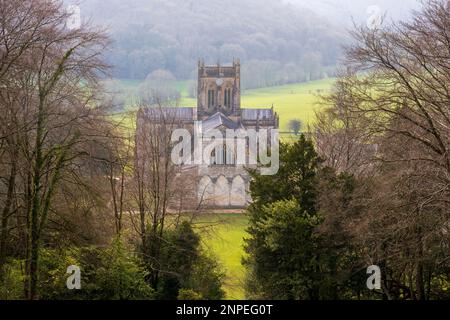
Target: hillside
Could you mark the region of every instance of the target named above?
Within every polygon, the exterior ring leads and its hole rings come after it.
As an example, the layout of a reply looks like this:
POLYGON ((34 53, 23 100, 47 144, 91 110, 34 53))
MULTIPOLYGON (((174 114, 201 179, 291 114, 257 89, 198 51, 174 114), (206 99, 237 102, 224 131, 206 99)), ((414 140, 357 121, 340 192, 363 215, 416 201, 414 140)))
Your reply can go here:
POLYGON ((267 0, 262 7, 260 0, 241 1, 237 0, 224 1, 214 0, 150 0, 110 1, 90 0, 81 3, 82 19, 92 19, 95 23, 107 28, 114 42, 113 47, 107 55, 110 64, 114 66, 113 74, 119 78, 143 79, 154 70, 163 69, 170 71, 178 79, 191 79, 196 78, 197 59, 203 57, 208 63, 223 62, 230 62, 233 57, 239 57, 242 63, 243 87, 247 88, 268 86, 319 79, 333 74, 335 66, 341 54, 341 46, 345 39, 345 30, 332 25, 309 10, 274 0, 267 0))
POLYGON ((347 27, 352 27, 353 22, 362 23, 364 24, 369 16, 368 8, 375 5, 379 7, 381 13, 386 15, 386 20, 397 20, 410 18, 412 9, 418 9, 421 5, 419 0, 398 0, 394 1, 388 0, 379 0, 375 1, 371 0, 360 0, 356 1, 348 0, 317 0, 313 1, 307 0, 286 0, 284 2, 304 8, 307 8, 313 11, 320 16, 323 17, 336 24, 343 25, 347 27))

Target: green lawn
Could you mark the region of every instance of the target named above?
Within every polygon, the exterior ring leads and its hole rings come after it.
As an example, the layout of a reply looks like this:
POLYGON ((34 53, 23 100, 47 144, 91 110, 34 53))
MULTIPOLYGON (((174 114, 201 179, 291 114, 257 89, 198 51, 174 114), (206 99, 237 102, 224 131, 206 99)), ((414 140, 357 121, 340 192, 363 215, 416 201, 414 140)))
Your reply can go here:
POLYGON ((293 84, 281 86, 250 90, 244 91, 241 101, 241 106, 246 108, 271 107, 273 104, 275 111, 280 115, 280 131, 289 131, 287 125, 290 119, 300 119, 304 125, 311 124, 314 122, 314 111, 318 107, 318 94, 323 94, 330 90, 333 83, 333 79, 326 79, 324 80, 314 81, 306 83, 293 84))
POLYGON ((243 246, 244 242, 243 240, 246 234, 245 230, 248 223, 248 219, 246 215, 242 213, 225 213, 223 214, 212 214, 200 217, 194 221, 196 227, 202 238, 203 245, 215 255, 217 256, 226 273, 224 287, 226 294, 226 299, 245 299, 244 288, 245 270, 241 263, 242 258, 244 254, 243 246))

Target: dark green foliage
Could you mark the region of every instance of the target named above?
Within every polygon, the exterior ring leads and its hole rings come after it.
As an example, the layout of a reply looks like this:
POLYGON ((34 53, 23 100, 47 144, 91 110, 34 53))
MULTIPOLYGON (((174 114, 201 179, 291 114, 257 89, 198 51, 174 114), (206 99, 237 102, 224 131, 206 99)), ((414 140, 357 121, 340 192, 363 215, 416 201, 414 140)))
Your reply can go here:
POLYGON ((181 296, 185 297, 189 292, 202 299, 221 299, 225 295, 221 288, 223 275, 218 264, 211 258, 206 255, 200 248, 200 238, 194 231, 190 223, 183 221, 177 228, 166 231, 163 238, 159 256, 156 258, 154 249, 150 242, 146 246, 150 250, 154 250, 144 253, 147 268, 158 268, 158 275, 156 288, 157 298, 167 300, 175 300, 180 296, 180 292, 184 292, 181 296))
POLYGON ((187 222, 184 222, 173 231, 166 232, 158 263, 160 274, 160 279, 158 283, 158 298, 169 300, 173 300, 177 298, 178 292, 188 280, 193 268, 194 263, 198 258, 199 237, 195 233, 187 222))
MULTIPOLYGON (((90 258, 99 262, 99 266, 95 264, 91 266, 93 273, 92 275, 93 281, 86 283, 86 291, 91 293, 95 299, 110 300, 140 300, 151 299, 154 297, 152 288, 145 282, 146 273, 141 266, 141 262, 131 255, 129 251, 123 245, 119 240, 115 240, 110 248, 100 251, 99 257, 91 256, 90 258)), ((85 266, 90 266, 87 262, 85 266)))
POLYGON ((249 256, 244 262, 251 270, 250 282, 247 289, 252 288, 250 295, 258 298, 287 299, 317 298, 317 289, 313 279, 320 268, 320 254, 317 250, 318 246, 314 232, 314 228, 320 224, 320 218, 316 212, 316 200, 315 179, 318 165, 320 161, 311 142, 301 135, 298 141, 291 145, 285 144, 280 145, 280 168, 276 176, 261 176, 255 171, 251 172, 252 178, 250 189, 254 201, 250 207, 249 212, 251 216, 248 231, 251 237, 246 240, 246 251, 249 256))
POLYGON ((3 266, 4 270, 4 276, 0 283, 0 300, 17 300, 24 299, 24 291, 23 289, 25 277, 23 273, 23 267, 26 261, 20 260, 10 260, 3 266))
POLYGON ((250 184, 250 189, 253 201, 249 210, 255 213, 265 205, 277 201, 295 199, 300 203, 304 211, 309 214, 315 214, 316 210, 315 205, 316 200, 315 179, 317 170, 320 160, 316 152, 312 143, 306 139, 305 135, 300 135, 297 142, 290 144, 280 143, 280 167, 278 173, 273 176, 261 176, 255 171, 251 171, 252 180, 250 184))
POLYGON ((191 289, 180 289, 179 292, 177 299, 180 300, 202 300, 202 296, 193 290, 191 289))
POLYGON ((313 278, 320 267, 320 256, 316 255, 317 245, 313 232, 314 228, 321 222, 317 216, 306 213, 296 200, 282 200, 263 207, 259 217, 249 230, 252 237, 248 240, 247 251, 250 257, 246 264, 253 268, 254 278, 258 284, 258 291, 254 293, 256 297, 272 299, 292 299, 315 298, 317 289, 313 278))
MULTIPOLYGON (((64 250, 54 249, 42 249, 39 270, 39 284, 38 289, 39 299, 48 300, 138 300, 153 299, 154 295, 152 290, 145 280, 146 273, 136 258, 132 256, 119 239, 115 239, 109 248, 104 249, 96 248, 76 248, 64 250), (65 273, 70 265, 80 266, 81 272, 81 290, 69 290, 66 286, 66 281, 69 274, 65 273)), ((24 299, 21 295, 17 294, 17 289, 22 287, 20 273, 20 265, 16 262, 12 267, 10 282, 14 281, 14 290, 9 293, 11 299, 24 299)))
POLYGON ((253 171, 250 189, 254 202, 248 209, 251 217, 249 230, 250 238, 246 240, 246 251, 249 257, 243 261, 250 271, 247 283, 248 297, 270 299, 326 299, 353 298, 358 296, 361 272, 360 266, 355 262, 357 257, 339 223, 338 215, 329 217, 329 210, 335 209, 340 214, 347 214, 356 182, 352 176, 344 174, 336 175, 332 170, 320 167, 321 162, 311 141, 307 140, 304 135, 300 135, 299 140, 290 145, 282 144, 280 150, 280 169, 276 176, 262 176, 253 171))
POLYGON ((186 287, 194 289, 202 298, 210 300, 218 300, 223 299, 225 294, 222 288, 222 282, 224 275, 216 258, 203 253, 198 257, 187 283, 186 287))

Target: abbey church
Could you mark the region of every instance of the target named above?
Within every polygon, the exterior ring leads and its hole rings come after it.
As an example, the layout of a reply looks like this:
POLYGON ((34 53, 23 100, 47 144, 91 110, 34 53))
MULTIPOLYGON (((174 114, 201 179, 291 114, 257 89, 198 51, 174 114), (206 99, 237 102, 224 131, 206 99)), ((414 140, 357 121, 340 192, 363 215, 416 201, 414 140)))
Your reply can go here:
MULTIPOLYGON (((228 129, 253 129, 257 130, 264 129, 278 129, 279 119, 273 108, 241 108, 241 92, 240 61, 235 59, 231 65, 207 65, 202 61, 198 62, 197 107, 170 107, 160 108, 164 114, 171 114, 179 125, 192 131, 195 125, 200 120, 203 135, 214 128, 223 132, 228 129)), ((249 176, 243 165, 236 164, 236 150, 228 150, 226 146, 213 149, 210 160, 206 163, 187 166, 184 171, 190 173, 190 178, 185 178, 193 181, 192 188, 195 205, 203 205, 209 208, 225 209, 240 208, 245 208, 251 200, 248 194, 249 176)), ((153 108, 141 108, 138 113, 138 129, 145 123, 158 121, 161 112, 153 108)))

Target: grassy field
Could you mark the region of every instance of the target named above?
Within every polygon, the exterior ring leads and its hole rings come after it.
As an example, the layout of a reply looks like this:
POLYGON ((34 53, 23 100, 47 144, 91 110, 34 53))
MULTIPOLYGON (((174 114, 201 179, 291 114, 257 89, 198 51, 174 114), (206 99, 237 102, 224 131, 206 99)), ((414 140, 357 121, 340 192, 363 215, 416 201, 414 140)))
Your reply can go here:
POLYGON ((292 119, 300 119, 304 125, 311 124, 314 122, 314 112, 318 107, 318 95, 329 91, 333 82, 332 78, 324 80, 266 88, 250 90, 245 91, 242 96, 241 105, 246 108, 271 107, 273 104, 275 111, 280 115, 280 131, 288 131, 288 122, 292 119))
MULTIPOLYGON (((290 119, 300 119, 305 126, 314 123, 314 112, 318 107, 318 95, 329 91, 333 83, 334 79, 325 79, 316 81, 272 87, 248 90, 242 91, 241 104, 242 108, 270 108, 273 104, 275 111, 280 115, 280 131, 289 131, 287 125, 290 119)), ((187 81, 176 81, 174 85, 181 94, 180 106, 185 106, 196 107, 196 99, 189 97, 187 86, 187 81)), ((126 90, 131 93, 135 92, 140 81, 132 80, 122 80, 123 85, 126 90)))
POLYGON ((217 257, 226 274, 224 284, 224 289, 226 293, 226 299, 245 299, 244 288, 245 270, 241 263, 244 252, 243 248, 246 226, 247 228, 248 219, 246 215, 242 213, 226 213, 222 214, 218 214, 202 216, 195 221, 195 225, 202 238, 203 245, 217 257))

